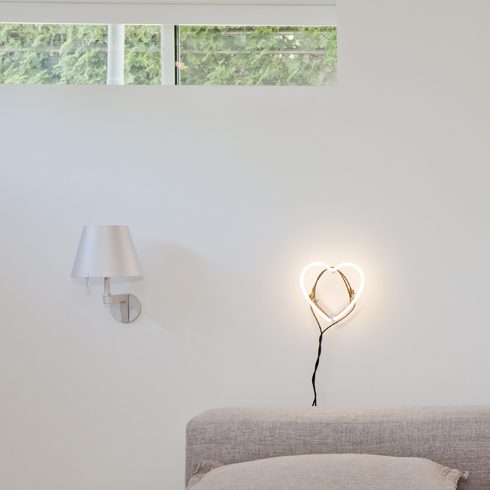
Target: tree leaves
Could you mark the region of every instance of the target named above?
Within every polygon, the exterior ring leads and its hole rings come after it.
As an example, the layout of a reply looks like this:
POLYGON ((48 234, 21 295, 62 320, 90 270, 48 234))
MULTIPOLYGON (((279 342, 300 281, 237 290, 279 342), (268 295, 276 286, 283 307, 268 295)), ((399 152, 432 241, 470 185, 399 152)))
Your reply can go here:
MULTIPOLYGON (((180 26, 178 30, 178 44, 180 56, 176 61, 181 85, 322 85, 336 80, 337 45, 336 28, 329 26, 320 27, 236 26, 180 26)), ((105 84, 107 76, 107 25, 51 24, 0 24, 0 83, 81 84, 105 84)), ((125 31, 125 84, 161 84, 161 34, 159 25, 127 25, 125 31)))
POLYGON ((186 85, 321 85, 335 81, 337 50, 336 28, 331 26, 317 27, 239 26, 179 26, 179 43, 180 63, 184 68, 180 69, 180 83, 186 85))

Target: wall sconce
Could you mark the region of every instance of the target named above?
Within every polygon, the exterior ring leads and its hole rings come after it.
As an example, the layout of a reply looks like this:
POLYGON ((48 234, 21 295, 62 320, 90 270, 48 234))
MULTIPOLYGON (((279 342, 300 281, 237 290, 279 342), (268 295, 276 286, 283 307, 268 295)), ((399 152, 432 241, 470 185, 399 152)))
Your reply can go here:
POLYGON ((350 263, 342 263, 335 266, 331 266, 321 262, 314 262, 307 265, 303 270, 300 276, 300 287, 307 302, 320 332, 318 343, 318 349, 317 356, 312 377, 312 383, 314 395, 312 406, 317 406, 316 375, 319 366, 322 350, 322 343, 325 332, 348 317, 353 311, 364 289, 364 275, 361 269, 357 265, 350 263), (319 282, 324 276, 330 274, 334 275, 338 274, 342 280, 347 292, 349 298, 349 302, 342 310, 335 314, 328 313, 325 304, 321 303, 317 295, 317 289, 319 282), (345 271, 349 269, 356 272, 359 277, 359 284, 357 292, 353 289, 345 271), (313 269, 319 271, 310 288, 305 285, 306 274, 313 269), (326 326, 322 326, 319 317, 328 323, 326 326))
POLYGON ((142 273, 132 239, 128 227, 123 225, 87 225, 83 228, 71 276, 81 278, 104 278, 104 286, 103 303, 111 305, 112 316, 117 320, 123 323, 128 323, 137 319, 141 311, 141 304, 137 297, 131 294, 119 294, 113 295, 111 291, 110 278, 115 277, 141 277, 142 273))

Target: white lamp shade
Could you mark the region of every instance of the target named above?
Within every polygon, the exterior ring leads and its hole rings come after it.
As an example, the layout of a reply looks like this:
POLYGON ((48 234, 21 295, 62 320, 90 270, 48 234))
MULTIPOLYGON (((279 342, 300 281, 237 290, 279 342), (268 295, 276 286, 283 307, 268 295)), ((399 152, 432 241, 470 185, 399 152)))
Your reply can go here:
POLYGON ((83 229, 78 249, 72 271, 72 277, 135 277, 142 276, 142 273, 132 239, 128 227, 124 225, 86 225, 83 229))

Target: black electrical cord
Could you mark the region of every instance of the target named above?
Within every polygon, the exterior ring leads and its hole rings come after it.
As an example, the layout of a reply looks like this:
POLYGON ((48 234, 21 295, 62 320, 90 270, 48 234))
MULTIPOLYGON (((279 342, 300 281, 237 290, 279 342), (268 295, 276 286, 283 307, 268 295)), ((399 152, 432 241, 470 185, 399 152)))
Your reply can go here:
MULTIPOLYGON (((312 406, 317 406, 316 374, 319 366, 322 352, 322 343, 325 332, 346 318, 351 314, 355 307, 355 304, 347 313, 340 318, 329 324, 327 327, 323 328, 314 310, 313 306, 309 307, 319 329, 320 333, 318 341, 318 347, 317 356, 312 377, 312 384, 314 395, 312 406)), ((319 281, 323 275, 328 269, 325 269, 317 276, 309 297, 319 310, 326 314, 326 312, 320 306, 316 297, 316 289, 319 281)), ((339 270, 337 270, 341 277, 347 290, 349 297, 349 303, 354 297, 355 293, 346 276, 339 270)))

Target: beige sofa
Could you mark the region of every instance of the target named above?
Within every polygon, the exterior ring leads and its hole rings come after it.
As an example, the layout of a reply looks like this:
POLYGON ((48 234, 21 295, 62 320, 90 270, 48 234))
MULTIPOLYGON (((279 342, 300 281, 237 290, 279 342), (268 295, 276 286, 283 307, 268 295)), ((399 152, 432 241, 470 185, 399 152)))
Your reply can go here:
POLYGON ((461 484, 461 490, 490 490, 490 406, 478 407, 451 407, 348 411, 331 410, 317 407, 292 409, 216 409, 207 411, 191 420, 187 428, 186 461, 186 483, 201 461, 215 461, 228 464, 278 456, 305 454, 346 453, 362 453, 426 458, 447 466, 469 471, 470 478, 461 484))

